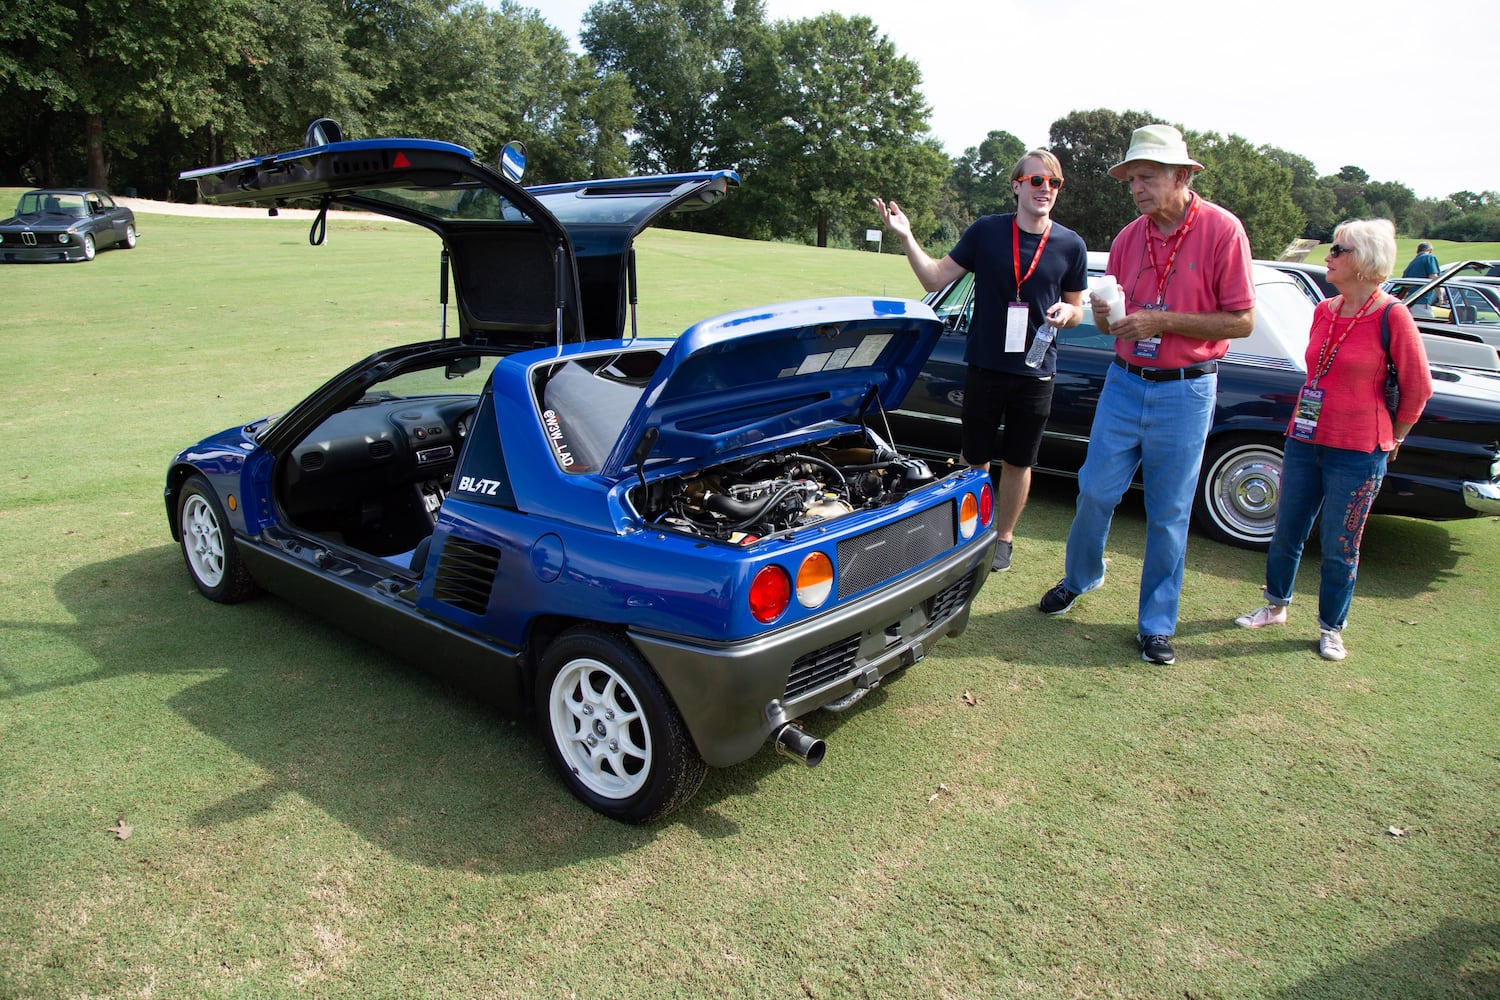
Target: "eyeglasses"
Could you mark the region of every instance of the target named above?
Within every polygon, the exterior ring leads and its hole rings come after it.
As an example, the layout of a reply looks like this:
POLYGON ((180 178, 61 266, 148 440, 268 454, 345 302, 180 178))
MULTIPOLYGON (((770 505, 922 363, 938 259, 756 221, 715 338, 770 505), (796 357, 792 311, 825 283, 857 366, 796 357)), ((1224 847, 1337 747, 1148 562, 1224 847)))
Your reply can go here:
POLYGON ((1037 174, 1030 174, 1015 178, 1016 183, 1029 181, 1032 188, 1040 188, 1045 184, 1054 190, 1060 189, 1063 184, 1063 178, 1059 177, 1037 174))
POLYGON ((1343 255, 1354 253, 1354 249, 1335 243, 1331 245, 1327 255, 1333 258, 1337 258, 1343 255))

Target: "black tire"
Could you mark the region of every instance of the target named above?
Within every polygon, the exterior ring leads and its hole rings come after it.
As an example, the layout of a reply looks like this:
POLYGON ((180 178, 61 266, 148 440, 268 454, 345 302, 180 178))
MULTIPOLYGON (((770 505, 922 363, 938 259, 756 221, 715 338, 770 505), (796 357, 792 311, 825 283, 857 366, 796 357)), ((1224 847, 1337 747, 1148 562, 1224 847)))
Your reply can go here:
POLYGON ((665 815, 687 802, 700 788, 708 769, 688 735, 684 721, 666 691, 639 653, 624 639, 600 630, 584 627, 563 634, 545 651, 536 685, 538 719, 549 754, 567 787, 575 796, 601 814, 626 823, 646 823, 665 815))
POLYGON ((1260 551, 1268 549, 1278 509, 1284 453, 1283 439, 1267 436, 1237 436, 1218 441, 1211 441, 1206 449, 1192 514, 1194 521, 1205 535, 1233 546, 1260 551))
POLYGON ((182 551, 189 573, 200 592, 211 601, 227 604, 238 603, 256 594, 259 588, 241 560, 229 523, 219 499, 208 481, 200 475, 193 475, 182 485, 177 502, 177 523, 182 551))

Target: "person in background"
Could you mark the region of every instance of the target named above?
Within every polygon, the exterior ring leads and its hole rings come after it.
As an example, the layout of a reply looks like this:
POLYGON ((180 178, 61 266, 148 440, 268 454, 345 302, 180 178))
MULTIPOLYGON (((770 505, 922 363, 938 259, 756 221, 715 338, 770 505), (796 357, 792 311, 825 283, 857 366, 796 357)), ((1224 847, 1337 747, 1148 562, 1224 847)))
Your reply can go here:
POLYGON ((1326 261, 1329 279, 1341 294, 1316 306, 1306 353, 1307 379, 1288 427, 1277 519, 1267 558, 1263 606, 1234 620, 1238 626, 1255 629, 1285 624, 1304 545, 1320 513, 1321 576, 1318 608, 1319 654, 1328 660, 1343 660, 1347 652, 1342 637, 1355 586, 1362 533, 1389 461, 1393 461, 1432 393, 1432 383, 1422 338, 1406 306, 1379 288, 1396 264, 1394 227, 1388 219, 1346 221, 1337 227, 1326 261), (1399 406, 1393 416, 1386 404, 1387 351, 1382 343, 1381 323, 1389 329, 1389 356, 1396 366, 1400 388, 1399 406))
POLYGON ((1203 166, 1192 159, 1178 129, 1158 123, 1135 130, 1124 158, 1109 170, 1110 176, 1125 183, 1140 215, 1112 241, 1108 271, 1118 279, 1125 297, 1125 317, 1110 323, 1108 304, 1097 294, 1092 296, 1093 317, 1100 330, 1115 337, 1115 354, 1096 408, 1085 459, 1079 473, 1076 511, 1067 541, 1064 578, 1041 598, 1038 609, 1052 616, 1069 611, 1080 596, 1105 582, 1104 554, 1113 512, 1140 467, 1148 527, 1140 583, 1136 644, 1144 661, 1164 666, 1176 662, 1170 639, 1175 633, 1184 574, 1189 519, 1206 437, 1215 411, 1218 360, 1226 353, 1230 339, 1246 337, 1253 330, 1255 297, 1249 241, 1236 216, 1194 193, 1191 178, 1203 166))
POLYGON ((909 220, 896 203, 873 199, 886 226, 898 236, 915 275, 928 292, 939 290, 969 271, 975 274, 973 315, 965 349, 966 371, 961 433, 962 459, 972 467, 990 470, 997 429, 1003 423, 995 521, 998 539, 992 572, 1010 570, 1014 532, 1028 496, 1031 477, 1050 410, 1056 363, 1056 343, 1050 344, 1037 368, 1026 365, 1027 351, 1043 323, 1059 328, 1076 327, 1083 319, 1082 297, 1087 287, 1087 250, 1081 236, 1050 219, 1064 181, 1061 165, 1052 152, 1036 148, 1019 159, 1010 173, 1016 212, 983 216, 970 225, 949 254, 934 262, 913 236, 909 220))
POLYGON ((1427 278, 1438 274, 1441 269, 1430 242, 1418 242, 1416 254, 1406 267, 1402 273, 1402 277, 1408 277, 1427 278))

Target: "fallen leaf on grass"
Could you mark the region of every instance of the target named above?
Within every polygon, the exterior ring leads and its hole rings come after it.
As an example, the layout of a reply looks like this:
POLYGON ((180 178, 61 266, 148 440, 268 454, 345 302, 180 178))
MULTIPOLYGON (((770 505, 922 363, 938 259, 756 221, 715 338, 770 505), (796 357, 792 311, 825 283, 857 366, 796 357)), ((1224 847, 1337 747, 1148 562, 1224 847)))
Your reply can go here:
POLYGON ((1408 831, 1404 828, 1399 828, 1393 825, 1388 828, 1386 832, 1390 835, 1397 838, 1405 836, 1408 831))
POLYGON ((978 703, 971 691, 966 690, 960 699, 967 705, 974 706, 978 703))
POLYGON ((1404 620, 1403 618, 1402 623, 1409 626, 1414 626, 1420 623, 1414 620, 1404 620))
POLYGON ((115 834, 117 840, 124 840, 129 838, 133 832, 133 826, 125 823, 125 818, 124 814, 120 814, 114 827, 110 828, 106 831, 115 834))
POLYGON ((947 791, 947 786, 940 783, 932 795, 930 795, 927 801, 930 803, 933 801, 943 793, 947 791))

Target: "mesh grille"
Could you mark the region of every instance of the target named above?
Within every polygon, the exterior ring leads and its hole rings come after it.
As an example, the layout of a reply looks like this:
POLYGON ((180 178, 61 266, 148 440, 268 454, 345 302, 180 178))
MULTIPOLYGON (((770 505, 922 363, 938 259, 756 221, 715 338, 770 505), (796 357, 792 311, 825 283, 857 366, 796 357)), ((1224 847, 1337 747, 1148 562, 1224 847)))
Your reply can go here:
POLYGON ((878 585, 952 548, 955 543, 953 503, 944 503, 856 538, 838 544, 839 599, 878 585))
POLYGON ((786 699, 793 699, 844 675, 854 668, 857 662, 861 636, 856 634, 799 657, 793 664, 786 686, 785 695, 786 699))

